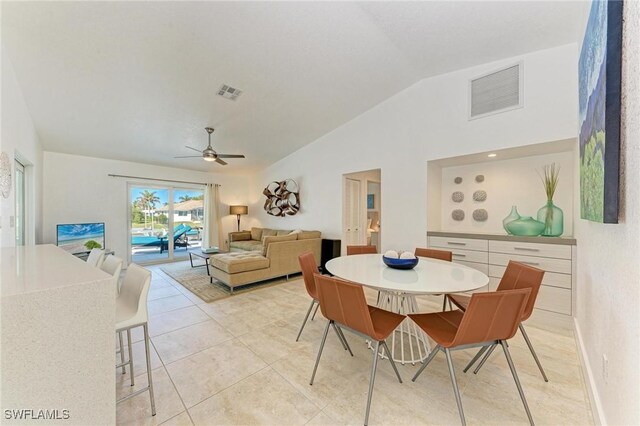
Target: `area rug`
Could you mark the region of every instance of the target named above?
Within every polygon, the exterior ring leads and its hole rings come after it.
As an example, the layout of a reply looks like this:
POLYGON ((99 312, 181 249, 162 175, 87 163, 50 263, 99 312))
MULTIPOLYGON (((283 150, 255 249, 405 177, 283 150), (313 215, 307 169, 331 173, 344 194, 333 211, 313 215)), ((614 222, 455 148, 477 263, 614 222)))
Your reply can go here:
MULTIPOLYGON (((261 288, 278 285, 287 282, 285 277, 268 280, 235 288, 233 294, 228 287, 214 278, 211 284, 205 267, 198 267, 192 268, 189 262, 179 262, 166 265, 160 268, 165 273, 195 294, 204 301, 208 303, 217 300, 244 293, 261 288)), ((290 276, 290 280, 300 278, 301 274, 290 276)))

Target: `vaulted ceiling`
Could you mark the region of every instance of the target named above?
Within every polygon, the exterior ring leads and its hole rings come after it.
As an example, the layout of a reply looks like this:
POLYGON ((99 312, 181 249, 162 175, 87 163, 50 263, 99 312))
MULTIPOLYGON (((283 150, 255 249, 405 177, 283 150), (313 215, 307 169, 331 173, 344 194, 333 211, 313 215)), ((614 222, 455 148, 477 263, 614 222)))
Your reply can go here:
POLYGON ((584 3, 552 1, 468 2, 176 2, 2 2, 2 45, 11 60, 42 143, 47 150, 208 171, 240 173, 264 167, 311 142, 423 78, 511 56, 577 41, 585 7, 584 3), (193 153, 183 146, 206 147, 206 125, 217 128, 211 141, 218 152, 247 155, 245 160, 231 160, 226 168, 200 159, 172 159, 193 153), (235 102, 215 95, 223 83, 245 91, 235 102))

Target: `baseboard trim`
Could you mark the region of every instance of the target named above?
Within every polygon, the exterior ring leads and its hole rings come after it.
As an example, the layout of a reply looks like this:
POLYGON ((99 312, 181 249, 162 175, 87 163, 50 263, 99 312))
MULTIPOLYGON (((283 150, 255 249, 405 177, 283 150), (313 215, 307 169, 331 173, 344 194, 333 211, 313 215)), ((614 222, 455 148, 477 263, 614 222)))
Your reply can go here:
POLYGON ((576 339, 579 358, 581 363, 583 376, 586 386, 590 402, 592 414, 595 424, 599 426, 606 425, 606 420, 595 383, 592 370, 589 363, 587 354, 582 337, 579 325, 576 318, 573 318, 574 331, 576 339))

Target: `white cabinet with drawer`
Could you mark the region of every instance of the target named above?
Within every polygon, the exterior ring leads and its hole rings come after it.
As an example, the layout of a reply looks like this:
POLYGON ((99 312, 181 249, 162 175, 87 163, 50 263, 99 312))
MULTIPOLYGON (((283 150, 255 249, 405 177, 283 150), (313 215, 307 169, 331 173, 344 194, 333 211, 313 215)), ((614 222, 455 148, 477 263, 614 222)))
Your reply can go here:
POLYGON ((575 239, 557 239, 541 237, 508 237, 495 235, 465 234, 438 232, 428 232, 428 246, 436 249, 447 250, 453 252, 453 261, 472 267, 488 275, 490 279, 488 290, 493 292, 497 287, 510 260, 518 261, 545 270, 545 275, 536 302, 535 309, 545 313, 545 317, 554 316, 564 323, 573 313, 573 304, 575 288, 575 258, 576 252, 575 239))
POLYGON ((429 246, 435 248, 443 248, 451 250, 456 249, 483 251, 488 251, 488 241, 486 240, 450 237, 429 237, 429 246))

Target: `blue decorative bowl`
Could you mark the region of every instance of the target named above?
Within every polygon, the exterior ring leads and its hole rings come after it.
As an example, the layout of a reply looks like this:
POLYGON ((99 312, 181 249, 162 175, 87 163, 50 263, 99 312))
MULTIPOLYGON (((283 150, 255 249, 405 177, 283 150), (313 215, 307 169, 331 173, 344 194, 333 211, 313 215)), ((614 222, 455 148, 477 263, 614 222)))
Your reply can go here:
POLYGON ((417 265, 419 260, 417 257, 413 259, 409 259, 391 258, 383 256, 382 257, 384 264, 391 268, 396 269, 401 269, 406 270, 413 269, 417 265))

